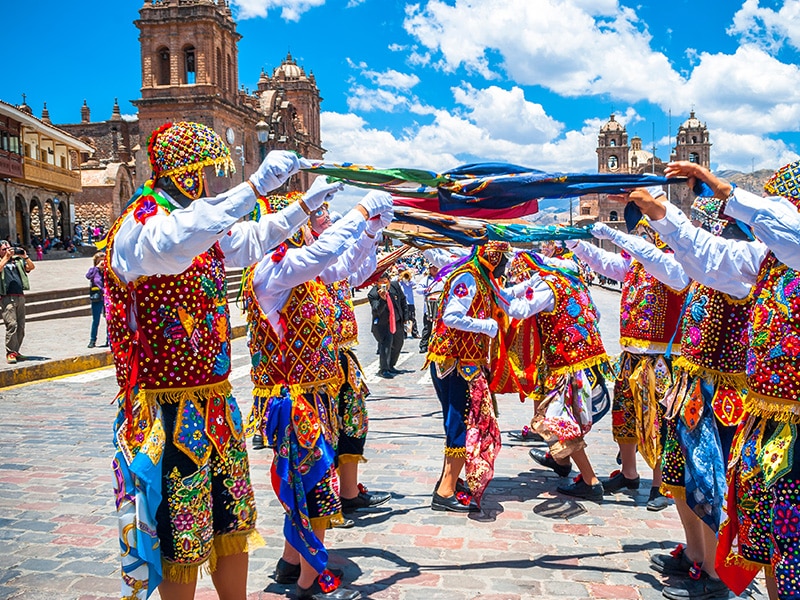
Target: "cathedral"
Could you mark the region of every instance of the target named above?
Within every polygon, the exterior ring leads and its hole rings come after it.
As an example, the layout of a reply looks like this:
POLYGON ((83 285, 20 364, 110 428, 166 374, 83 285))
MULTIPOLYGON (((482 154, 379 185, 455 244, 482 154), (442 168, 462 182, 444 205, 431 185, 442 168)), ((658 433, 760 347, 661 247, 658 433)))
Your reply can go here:
MULTIPOLYGON (((653 154, 643 149, 641 137, 635 136, 629 140, 626 128, 612 114, 609 119, 600 129, 596 151, 598 160, 597 167, 599 173, 648 173, 663 175, 666 164, 653 154)), ((706 168, 710 168, 710 153, 711 145, 707 126, 696 118, 695 112, 691 110, 689 118, 679 126, 674 146, 668 161, 689 161, 698 163, 706 168)), ((580 203, 580 220, 602 221, 617 227, 624 227, 623 216, 624 204, 610 199, 604 194, 592 194, 581 197, 580 203)), ((671 202, 679 207, 688 215, 693 198, 691 191, 685 185, 671 185, 668 190, 671 202)))
MULTIPOLYGON (((214 129, 228 144, 237 167, 234 182, 242 181, 255 171, 267 152, 276 149, 296 151, 307 158, 322 159, 324 153, 320 136, 320 95, 313 73, 307 74, 290 53, 270 75, 262 71, 255 91, 249 92, 240 87, 238 69, 238 42, 241 38, 232 15, 228 0, 145 0, 135 24, 140 32, 141 97, 132 102, 139 109, 135 118, 123 118, 115 101, 109 120, 91 121, 90 107, 83 103, 80 123, 60 124, 59 128, 94 148, 94 152, 81 154, 82 191, 74 195, 75 219, 84 225, 108 227, 121 212, 134 190, 151 176, 146 149, 150 133, 165 122, 186 120, 204 123, 214 129)), ((310 183, 310 175, 299 173, 287 184, 288 190, 305 189, 310 183)))

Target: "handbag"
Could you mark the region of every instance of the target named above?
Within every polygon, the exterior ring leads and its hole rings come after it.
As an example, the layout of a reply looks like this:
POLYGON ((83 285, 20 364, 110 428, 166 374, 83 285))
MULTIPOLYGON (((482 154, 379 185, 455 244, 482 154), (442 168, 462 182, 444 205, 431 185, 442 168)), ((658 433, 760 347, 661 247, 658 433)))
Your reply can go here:
POLYGON ((89 293, 89 298, 91 302, 99 302, 103 300, 103 293, 102 289, 98 287, 92 286, 89 293))

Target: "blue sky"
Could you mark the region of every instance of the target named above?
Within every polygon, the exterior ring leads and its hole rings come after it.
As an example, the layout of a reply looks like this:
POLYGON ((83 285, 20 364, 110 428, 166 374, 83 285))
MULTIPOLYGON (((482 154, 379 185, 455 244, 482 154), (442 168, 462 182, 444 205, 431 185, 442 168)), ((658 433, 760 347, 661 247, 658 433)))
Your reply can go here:
MULTIPOLYGON (((322 133, 327 160, 442 170, 475 160, 499 160, 547 170, 595 171, 597 132, 612 112, 659 157, 666 159, 677 128, 693 108, 711 130, 713 169, 776 169, 800 156, 800 0, 678 0, 637 3, 613 0, 420 0, 414 3, 397 0, 234 0, 232 5, 242 39, 239 47, 240 83, 254 90, 262 68, 271 72, 290 51, 307 72, 314 71, 323 98, 322 133)), ((115 96, 125 114, 135 112, 129 100, 138 98, 141 75, 136 19, 143 0, 84 0, 79 3, 49 0, 35 3, 8 2, 3 15, 20 35, 0 80, 0 99, 19 104, 23 92, 37 116, 46 101, 53 122, 78 122, 84 98, 89 102, 94 120, 109 118, 115 96)))

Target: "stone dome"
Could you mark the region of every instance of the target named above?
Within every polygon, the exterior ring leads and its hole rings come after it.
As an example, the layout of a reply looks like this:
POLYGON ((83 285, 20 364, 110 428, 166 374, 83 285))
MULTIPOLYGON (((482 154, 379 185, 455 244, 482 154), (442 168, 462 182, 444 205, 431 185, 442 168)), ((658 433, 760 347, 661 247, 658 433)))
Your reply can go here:
POLYGON ((689 118, 679 127, 682 129, 697 129, 705 127, 695 116, 695 112, 691 110, 689 118))
POLYGON ((295 59, 292 57, 291 53, 288 53, 282 64, 273 71, 273 78, 296 79, 303 79, 307 77, 302 67, 298 66, 295 59))

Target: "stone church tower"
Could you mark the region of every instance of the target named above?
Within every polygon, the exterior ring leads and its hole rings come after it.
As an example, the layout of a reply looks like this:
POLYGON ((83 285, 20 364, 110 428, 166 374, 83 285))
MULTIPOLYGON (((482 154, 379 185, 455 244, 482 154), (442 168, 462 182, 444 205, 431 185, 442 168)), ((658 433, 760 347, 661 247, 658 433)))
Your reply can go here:
MULTIPOLYGON (((710 169, 710 155, 711 145, 707 125, 697 119, 693 110, 688 119, 679 126, 676 138, 676 144, 670 156, 670 161, 688 161, 697 163, 704 167, 710 169)), ((671 202, 679 207, 688 214, 695 195, 685 186, 673 186, 669 190, 671 202)))
POLYGON ((628 142, 628 136, 625 126, 615 120, 615 115, 611 114, 608 122, 602 126, 598 138, 598 146, 596 151, 598 156, 598 173, 628 173, 628 156, 630 148, 628 142))
MULTIPOLYGON (((313 77, 302 83, 295 80, 282 82, 281 104, 266 107, 259 96, 272 89, 269 81, 254 94, 239 89, 237 44, 241 37, 232 16, 228 0, 145 0, 135 24, 140 32, 142 76, 141 97, 133 103, 137 106, 141 136, 141 151, 137 153, 137 182, 142 184, 151 174, 145 147, 152 131, 166 122, 184 120, 200 122, 213 128, 229 145, 237 170, 233 181, 242 181, 257 168, 266 152, 275 149, 295 150, 309 158, 322 159, 319 126, 320 96, 313 77), (275 136, 267 128, 274 121, 282 123, 281 135, 275 136)), ((308 186, 308 175, 302 174, 293 178, 287 188, 294 189, 308 186)), ((293 63, 294 69, 303 70, 293 63)))

